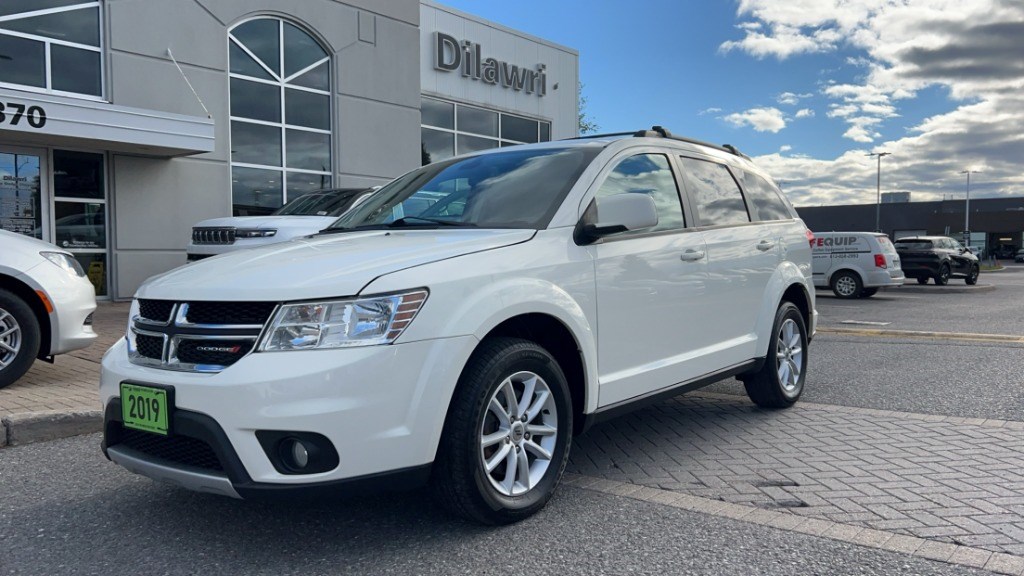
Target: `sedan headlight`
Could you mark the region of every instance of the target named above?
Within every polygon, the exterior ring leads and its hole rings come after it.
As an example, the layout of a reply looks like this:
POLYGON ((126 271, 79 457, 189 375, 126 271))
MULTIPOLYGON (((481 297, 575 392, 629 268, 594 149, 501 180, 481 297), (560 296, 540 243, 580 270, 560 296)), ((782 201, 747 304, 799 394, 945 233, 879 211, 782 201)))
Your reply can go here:
POLYGON ((276 236, 277 229, 246 229, 240 228, 235 231, 236 238, 263 238, 276 236))
POLYGON ((406 293, 345 300, 300 303, 282 305, 274 316, 266 336, 260 346, 260 351, 280 351, 326 349, 387 344, 394 342, 414 318, 427 298, 428 292, 423 289, 406 293))
POLYGON ((40 252, 40 255, 59 267, 65 270, 70 274, 81 277, 85 277, 86 273, 78 261, 74 257, 69 254, 61 252, 40 252))

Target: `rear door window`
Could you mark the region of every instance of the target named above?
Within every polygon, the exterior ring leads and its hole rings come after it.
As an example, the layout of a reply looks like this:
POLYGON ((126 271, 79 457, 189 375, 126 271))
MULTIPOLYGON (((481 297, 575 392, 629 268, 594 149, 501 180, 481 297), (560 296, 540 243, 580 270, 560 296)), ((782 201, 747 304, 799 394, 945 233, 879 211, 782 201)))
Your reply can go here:
POLYGON ((782 197, 781 192, 773 185, 760 176, 748 171, 736 171, 743 176, 744 194, 753 219, 759 221, 789 220, 793 218, 788 206, 782 197))
POLYGON ((751 221, 739 186, 725 165, 714 162, 685 157, 680 157, 685 185, 695 207, 700 226, 721 226, 743 224, 751 221))

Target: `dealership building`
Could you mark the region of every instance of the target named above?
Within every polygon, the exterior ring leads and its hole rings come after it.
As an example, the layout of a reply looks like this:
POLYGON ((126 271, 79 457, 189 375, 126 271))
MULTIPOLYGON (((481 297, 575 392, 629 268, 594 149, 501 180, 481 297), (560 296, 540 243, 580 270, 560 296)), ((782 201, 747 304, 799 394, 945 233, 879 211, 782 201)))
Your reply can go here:
POLYGON ((103 297, 129 298, 144 279, 183 264, 192 224, 218 216, 267 214, 290 199, 319 188, 376 186, 421 164, 476 150, 576 136, 577 130, 578 52, 426 0, 4 0, 0 4, 0 228, 48 240, 74 253, 103 297))

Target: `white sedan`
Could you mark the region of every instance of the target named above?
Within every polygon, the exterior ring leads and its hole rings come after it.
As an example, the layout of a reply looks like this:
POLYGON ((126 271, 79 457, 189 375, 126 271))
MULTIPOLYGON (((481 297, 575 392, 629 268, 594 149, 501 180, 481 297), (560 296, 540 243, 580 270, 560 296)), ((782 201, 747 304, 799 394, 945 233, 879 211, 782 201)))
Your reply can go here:
POLYGON ((29 369, 35 358, 49 359, 56 355, 87 347, 97 337, 92 328, 92 314, 96 309, 95 289, 74 256, 48 243, 18 234, 0 230, 0 389, 16 381, 29 369))

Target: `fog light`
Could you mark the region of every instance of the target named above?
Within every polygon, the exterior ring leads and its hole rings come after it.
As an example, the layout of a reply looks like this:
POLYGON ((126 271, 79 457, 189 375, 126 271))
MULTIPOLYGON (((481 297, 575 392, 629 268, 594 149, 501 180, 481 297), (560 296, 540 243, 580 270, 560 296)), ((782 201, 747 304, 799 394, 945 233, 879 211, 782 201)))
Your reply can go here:
POLYGON ((292 463, 295 468, 300 469, 305 468, 309 462, 309 455, 308 451, 304 445, 300 440, 292 440, 290 450, 292 463))

